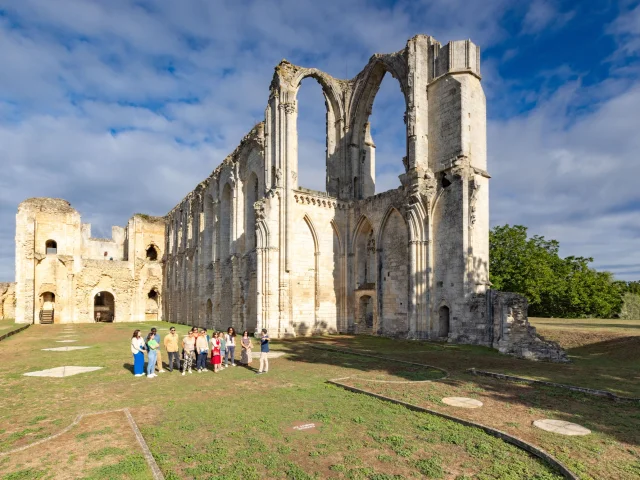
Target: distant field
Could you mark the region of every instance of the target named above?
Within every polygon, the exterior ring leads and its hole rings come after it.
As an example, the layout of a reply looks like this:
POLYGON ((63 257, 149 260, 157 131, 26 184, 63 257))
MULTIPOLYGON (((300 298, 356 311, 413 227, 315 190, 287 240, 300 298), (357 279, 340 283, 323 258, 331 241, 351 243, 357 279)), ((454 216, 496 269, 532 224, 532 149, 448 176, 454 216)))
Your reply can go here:
POLYGON ((636 336, 640 336, 640 320, 601 319, 584 318, 579 319, 549 318, 529 317, 530 322, 539 329, 549 330, 564 329, 593 331, 594 330, 613 333, 626 336, 629 335, 636 336))

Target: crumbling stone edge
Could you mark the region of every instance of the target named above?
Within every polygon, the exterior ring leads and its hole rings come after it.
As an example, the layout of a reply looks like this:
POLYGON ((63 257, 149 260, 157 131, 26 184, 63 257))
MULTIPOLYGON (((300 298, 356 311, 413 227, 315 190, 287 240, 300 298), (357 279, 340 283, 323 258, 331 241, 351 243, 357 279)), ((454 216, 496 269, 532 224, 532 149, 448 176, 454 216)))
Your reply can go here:
POLYGON ((29 324, 28 324, 21 327, 6 333, 0 336, 0 341, 4 340, 9 337, 18 333, 26 329, 31 325, 29 324))
MULTIPOLYGON (((352 350, 321 346, 311 345, 312 348, 319 350, 334 352, 352 355, 368 357, 378 359, 415 366, 423 367, 433 369, 443 373, 443 377, 437 379, 417 381, 409 380, 400 382, 384 381, 376 381, 382 383, 406 383, 408 382, 413 383, 439 381, 446 379, 450 376, 449 372, 442 368, 430 365, 407 361, 381 356, 364 353, 352 350)), ((374 379, 369 381, 375 381, 374 379)))
POLYGON ((600 390, 577 386, 532 379, 510 375, 478 370, 474 368, 470 368, 465 372, 474 375, 485 376, 507 381, 541 385, 570 390, 590 395, 604 397, 611 399, 618 402, 640 402, 640 398, 626 397, 618 395, 606 390, 600 390))
POLYGON ((120 409, 108 410, 77 415, 72 423, 57 433, 27 445, 22 446, 5 452, 0 452, 0 457, 10 455, 44 443, 59 437, 66 433, 79 423, 84 417, 89 416, 102 415, 117 412, 123 412, 129 424, 132 429, 137 440, 142 449, 146 461, 152 472, 154 480, 165 480, 165 479, 139 429, 128 408, 122 408, 120 409))
POLYGON ((559 471, 566 479, 573 480, 579 480, 579 477, 572 472, 568 467, 547 452, 519 438, 493 428, 477 423, 433 410, 415 405, 399 400, 340 383, 335 380, 327 380, 327 383, 331 384, 352 392, 368 395, 375 398, 402 406, 410 410, 430 414, 456 422, 465 426, 478 428, 490 435, 500 439, 517 447, 541 459, 559 471))

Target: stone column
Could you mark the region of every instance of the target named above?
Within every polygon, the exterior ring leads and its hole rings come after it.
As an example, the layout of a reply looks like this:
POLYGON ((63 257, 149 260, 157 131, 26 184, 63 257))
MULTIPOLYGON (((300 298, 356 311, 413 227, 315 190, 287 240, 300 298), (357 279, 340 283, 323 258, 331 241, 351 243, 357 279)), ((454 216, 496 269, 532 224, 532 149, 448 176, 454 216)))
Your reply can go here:
POLYGON ((293 238, 290 212, 293 207, 293 189, 297 188, 297 173, 298 158, 297 135, 297 114, 295 102, 288 103, 281 104, 281 108, 285 114, 284 124, 286 131, 286 147, 284 159, 283 187, 286 193, 285 199, 284 220, 286 226, 285 235, 285 271, 291 272, 291 250, 290 246, 293 238), (294 171, 296 177, 293 179, 294 171))

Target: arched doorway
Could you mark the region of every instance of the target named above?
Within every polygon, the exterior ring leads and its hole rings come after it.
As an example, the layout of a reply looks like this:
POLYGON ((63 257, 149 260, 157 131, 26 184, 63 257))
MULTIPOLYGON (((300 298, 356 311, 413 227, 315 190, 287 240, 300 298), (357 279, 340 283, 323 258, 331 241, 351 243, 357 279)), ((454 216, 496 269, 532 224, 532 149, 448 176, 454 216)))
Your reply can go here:
POLYGON ((360 296, 358 312, 358 319, 356 327, 356 333, 363 334, 374 334, 374 322, 375 318, 374 309, 374 301, 371 296, 367 295, 360 296))
POLYGON ((41 324, 54 324, 55 302, 55 294, 51 292, 43 292, 40 297, 40 304, 41 306, 39 315, 39 319, 41 324))
POLYGON ((146 259, 150 261, 157 261, 158 259, 158 249, 153 245, 151 245, 147 248, 146 253, 146 259))
POLYGON ((439 310, 439 331, 438 336, 442 338, 447 338, 449 334, 450 324, 450 309, 446 306, 442 306, 439 310))
POLYGON ((159 301, 159 295, 156 289, 154 288, 149 291, 146 301, 145 314, 145 321, 158 321, 159 301))
POLYGON ((212 303, 210 299, 208 299, 206 305, 206 313, 205 326, 209 328, 213 327, 213 308, 212 303))
POLYGON ((113 322, 115 315, 115 301, 113 295, 107 291, 97 292, 94 298, 94 320, 97 322, 113 322))

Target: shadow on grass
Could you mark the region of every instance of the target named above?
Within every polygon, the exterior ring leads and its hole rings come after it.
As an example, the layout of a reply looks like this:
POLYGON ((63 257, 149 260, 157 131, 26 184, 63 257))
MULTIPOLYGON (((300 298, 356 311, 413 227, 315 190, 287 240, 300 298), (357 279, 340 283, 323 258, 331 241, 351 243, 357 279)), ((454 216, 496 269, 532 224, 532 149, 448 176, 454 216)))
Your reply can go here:
MULTIPOLYGON (((633 403, 616 403, 610 400, 555 388, 521 385, 484 377, 478 377, 464 373, 470 367, 495 371, 513 371, 515 365, 528 369, 531 376, 539 378, 543 376, 559 383, 582 384, 581 380, 594 372, 585 365, 563 365, 529 361, 503 355, 484 347, 404 341, 377 337, 360 337, 337 336, 312 339, 295 339, 282 341, 280 348, 288 353, 289 360, 306 364, 320 364, 339 369, 327 368, 327 378, 351 376, 362 379, 362 374, 386 374, 398 380, 416 380, 416 369, 410 365, 394 362, 390 359, 396 359, 432 365, 449 371, 453 377, 442 381, 432 378, 437 384, 457 387, 470 392, 479 392, 505 404, 502 408, 508 408, 509 404, 520 405, 539 415, 579 423, 591 429, 632 445, 640 445, 640 406, 633 403), (323 346, 337 346, 381 356, 390 357, 389 361, 315 349, 312 345, 323 346), (564 378, 558 379, 557 371, 566 368, 564 378), (568 382, 567 378, 573 378, 574 382, 568 382), (353 373, 346 371, 340 369, 351 369, 353 373)), ((587 349, 594 352, 604 351, 612 354, 612 366, 620 354, 618 345, 635 345, 635 357, 639 355, 639 349, 633 337, 594 344, 577 350, 587 349)), ((415 388, 425 389, 424 394, 425 399, 429 388, 417 382, 415 388)), ((611 369, 599 374, 604 377, 613 373, 611 369)), ((609 377, 608 384, 617 383, 609 377)))
POLYGON ((640 367, 640 336, 629 336, 625 337, 620 337, 571 349, 568 352, 570 356, 580 358, 584 361, 595 361, 599 363, 606 362, 610 363, 619 362, 625 362, 626 367, 630 366, 628 362, 635 363, 636 367, 640 367))

